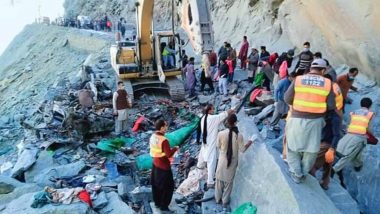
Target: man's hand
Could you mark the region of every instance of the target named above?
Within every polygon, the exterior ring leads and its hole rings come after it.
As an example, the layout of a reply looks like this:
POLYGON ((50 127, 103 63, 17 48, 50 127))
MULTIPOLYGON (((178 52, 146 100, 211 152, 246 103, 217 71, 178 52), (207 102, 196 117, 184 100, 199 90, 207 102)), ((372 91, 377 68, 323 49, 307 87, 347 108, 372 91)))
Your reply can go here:
POLYGON ((114 116, 117 116, 118 114, 117 110, 114 110, 113 113, 114 116))
POLYGON ((335 149, 331 148, 325 153, 325 159, 326 163, 333 163, 335 158, 335 149))
POLYGON ((251 141, 250 139, 247 144, 246 144, 243 152, 245 152, 253 143, 252 139, 251 141))

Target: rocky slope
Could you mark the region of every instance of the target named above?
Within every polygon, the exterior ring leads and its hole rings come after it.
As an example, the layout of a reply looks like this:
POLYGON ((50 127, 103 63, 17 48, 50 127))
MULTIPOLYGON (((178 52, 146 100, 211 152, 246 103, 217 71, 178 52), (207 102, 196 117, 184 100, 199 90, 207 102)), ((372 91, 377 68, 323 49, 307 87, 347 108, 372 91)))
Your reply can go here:
POLYGON ((40 110, 43 100, 51 95, 51 89, 65 82, 79 77, 77 75, 81 66, 91 52, 93 55, 93 61, 99 57, 109 59, 109 45, 113 37, 107 34, 81 30, 33 24, 26 26, 24 30, 18 35, 8 47, 0 58, 0 113, 0 165, 6 160, 3 154, 15 149, 14 147, 23 136, 23 130, 19 122, 31 117, 40 110))

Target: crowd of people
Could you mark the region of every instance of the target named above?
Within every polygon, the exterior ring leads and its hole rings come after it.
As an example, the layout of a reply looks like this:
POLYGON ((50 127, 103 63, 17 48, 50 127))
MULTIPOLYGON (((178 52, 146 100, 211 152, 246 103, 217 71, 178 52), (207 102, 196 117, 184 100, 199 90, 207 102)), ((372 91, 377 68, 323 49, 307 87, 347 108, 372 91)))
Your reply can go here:
MULTIPOLYGON (((268 124, 270 130, 280 129, 278 123, 280 119, 285 119, 286 123, 284 133, 282 158, 287 162, 292 180, 298 184, 305 181, 307 174, 315 175, 317 170, 322 169, 323 173, 320 184, 323 189, 328 189, 330 178, 337 174, 343 187, 345 187, 342 171, 350 162, 358 172, 363 165, 362 154, 367 143, 377 143, 369 128, 374 114, 370 109, 372 105, 372 99, 365 97, 360 100, 361 108, 350 113, 350 121, 346 121, 347 131, 343 136, 343 113, 346 104, 351 102, 347 95, 350 89, 357 91, 353 83, 359 71, 357 68, 350 68, 348 73, 338 76, 333 68, 320 52, 311 53, 309 41, 304 43, 304 49, 295 57, 293 48, 280 54, 268 52, 265 46, 260 46, 260 52, 254 47, 248 55, 249 44, 245 35, 238 55, 227 41, 217 53, 213 52, 203 59, 200 89, 204 90, 206 84, 213 93, 215 84, 220 96, 227 96, 228 86, 233 80, 234 72, 247 72, 248 82, 262 88, 273 92, 275 110, 268 124), (298 60, 294 69, 291 70, 294 58, 298 60), (241 70, 236 70, 239 61, 241 70)), ((217 203, 221 203, 226 210, 228 206, 238 162, 239 152, 244 152, 254 141, 253 137, 243 136, 239 131, 237 125, 237 117, 233 109, 214 115, 213 104, 208 104, 205 108, 199 123, 197 141, 201 146, 197 164, 198 168, 207 168, 207 188, 215 188, 215 198, 217 203), (228 125, 225 130, 220 131, 219 127, 226 120, 228 125)), ((150 152, 154 160, 152 174, 153 198, 156 206, 162 210, 167 211, 174 189, 174 183, 170 165, 170 159, 178 148, 171 149, 164 135, 167 128, 167 122, 158 119, 155 126, 156 130, 150 140, 150 152)), ((124 109, 129 106, 128 97, 120 81, 118 90, 114 95, 114 103, 115 115, 118 115, 115 126, 118 133, 124 130, 124 126, 121 120, 126 119, 124 109)), ((183 51, 182 56, 182 63, 186 85, 190 97, 196 96, 196 77, 193 57, 189 58, 183 51)))

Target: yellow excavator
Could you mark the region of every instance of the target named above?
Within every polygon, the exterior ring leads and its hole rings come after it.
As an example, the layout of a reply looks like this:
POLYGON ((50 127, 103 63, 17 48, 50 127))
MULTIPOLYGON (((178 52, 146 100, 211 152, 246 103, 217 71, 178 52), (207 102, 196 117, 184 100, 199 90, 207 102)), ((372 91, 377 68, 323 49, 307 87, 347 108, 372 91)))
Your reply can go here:
MULTIPOLYGON (((181 56, 181 51, 183 43, 178 33, 174 32, 174 24, 172 24, 172 31, 154 31, 153 26, 154 13, 153 15, 154 0, 141 0, 136 3, 137 36, 136 41, 118 41, 110 47, 111 61, 112 66, 117 74, 125 83, 126 90, 133 101, 135 92, 147 90, 164 90, 171 96, 172 100, 180 101, 185 98, 184 83, 176 77, 182 75, 182 63, 176 63, 181 56), (170 64, 164 62, 163 54, 167 57, 173 57, 172 61, 174 65, 170 64), (171 52, 164 51, 169 45, 171 52)), ((177 0, 176 4, 173 0, 173 8, 174 4, 178 7, 178 12, 181 19, 181 26, 187 34, 190 42, 195 52, 204 55, 203 59, 207 60, 207 55, 212 51, 214 42, 209 4, 209 0, 177 0)))

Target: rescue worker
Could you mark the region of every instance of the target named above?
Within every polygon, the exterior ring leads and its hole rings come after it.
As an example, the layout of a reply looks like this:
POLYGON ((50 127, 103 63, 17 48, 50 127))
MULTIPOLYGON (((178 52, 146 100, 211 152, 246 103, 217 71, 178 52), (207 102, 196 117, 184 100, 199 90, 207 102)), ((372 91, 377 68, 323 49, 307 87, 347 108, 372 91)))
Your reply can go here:
MULTIPOLYGON (((326 124, 322 131, 322 138, 319 152, 318 153, 317 158, 310 172, 311 175, 315 176, 316 172, 321 168, 323 168, 321 181, 320 182, 320 186, 327 191, 330 180, 330 175, 335 155, 336 146, 341 137, 340 131, 341 131, 343 116, 342 110, 343 106, 343 97, 339 87, 337 83, 333 82, 333 88, 335 96, 336 106, 336 110, 331 111, 327 112, 325 120, 326 124)), ((332 77, 328 74, 323 75, 332 81, 332 77)))
POLYGON ((310 50, 310 43, 308 42, 303 43, 304 49, 299 55, 299 59, 296 65, 295 70, 297 74, 298 75, 302 75, 309 72, 310 67, 314 57, 313 53, 310 50))
POLYGON ((175 153, 178 149, 178 146, 171 149, 168 141, 164 135, 167 131, 168 125, 166 121, 160 119, 155 122, 155 133, 153 133, 149 141, 150 147, 150 154, 153 158, 153 165, 151 175, 151 180, 153 199, 156 207, 163 211, 169 211, 169 205, 172 199, 173 193, 175 187, 170 163, 169 158, 172 158, 175 153))
POLYGON ((330 80, 322 76, 326 69, 326 62, 322 59, 318 59, 312 62, 310 73, 301 76, 297 76, 288 89, 285 94, 284 100, 288 105, 292 105, 291 116, 287 122, 286 127, 287 149, 288 147, 287 159, 291 176, 295 183, 300 183, 304 181, 315 161, 320 147, 322 129, 325 123, 324 118, 326 111, 333 110, 336 108, 335 103, 335 96, 332 88, 332 84, 330 80))
POLYGON ((201 148, 199 153, 197 167, 200 168, 204 168, 207 164, 207 186, 210 188, 214 188, 215 183, 214 181, 215 171, 217 163, 217 151, 216 146, 217 142, 218 128, 223 122, 227 117, 229 115, 233 113, 231 109, 213 116, 214 111, 214 107, 212 104, 208 104, 204 110, 204 114, 202 117, 198 126, 197 137, 197 141, 199 144, 202 135, 202 141, 201 148))
POLYGON ((248 57, 249 44, 247 40, 247 36, 243 36, 243 41, 241 47, 239 51, 239 55, 238 59, 239 58, 241 62, 241 69, 245 70, 247 66, 247 55, 248 57))
POLYGON ((115 123, 115 134, 119 136, 122 132, 126 132, 127 130, 127 120, 128 114, 127 109, 132 107, 131 100, 129 99, 127 91, 124 88, 125 84, 121 81, 118 82, 117 90, 113 95, 113 105, 114 115, 118 117, 116 118, 115 123))
POLYGON ((237 118, 236 114, 230 114, 227 119, 228 128, 218 133, 217 140, 217 147, 219 151, 219 158, 217 166, 216 175, 215 198, 217 203, 223 202, 223 208, 226 212, 229 203, 233 185, 233 180, 237 169, 239 156, 239 152, 244 152, 253 142, 251 139, 248 143, 244 145, 243 135, 239 131, 237 125, 237 118))
POLYGON ((374 114, 370 109, 372 105, 372 100, 369 98, 363 98, 360 103, 361 108, 355 111, 350 113, 351 117, 350 123, 348 127, 346 135, 338 142, 337 150, 337 156, 340 157, 339 161, 333 166, 332 177, 334 176, 335 172, 340 176, 342 186, 345 187, 343 178, 342 174, 342 170, 350 161, 354 167, 355 171, 360 171, 363 165, 362 155, 363 151, 366 146, 367 142, 367 133, 372 134, 369 127, 374 114))

